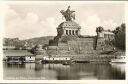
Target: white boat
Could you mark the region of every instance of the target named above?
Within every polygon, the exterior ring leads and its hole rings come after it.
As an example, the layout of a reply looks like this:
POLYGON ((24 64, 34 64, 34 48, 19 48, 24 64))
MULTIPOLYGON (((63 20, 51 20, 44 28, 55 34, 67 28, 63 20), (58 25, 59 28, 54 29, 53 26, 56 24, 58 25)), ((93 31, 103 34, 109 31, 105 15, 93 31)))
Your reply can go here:
POLYGON ((110 63, 126 63, 126 61, 125 56, 118 56, 114 59, 111 59, 110 63))

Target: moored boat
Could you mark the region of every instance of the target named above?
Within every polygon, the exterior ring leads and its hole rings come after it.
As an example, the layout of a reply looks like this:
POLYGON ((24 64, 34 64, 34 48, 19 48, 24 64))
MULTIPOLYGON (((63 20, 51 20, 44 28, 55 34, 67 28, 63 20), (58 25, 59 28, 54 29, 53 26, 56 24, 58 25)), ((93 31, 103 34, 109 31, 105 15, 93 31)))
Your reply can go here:
POLYGON ((110 63, 126 63, 126 61, 125 56, 119 56, 114 59, 111 59, 110 63))

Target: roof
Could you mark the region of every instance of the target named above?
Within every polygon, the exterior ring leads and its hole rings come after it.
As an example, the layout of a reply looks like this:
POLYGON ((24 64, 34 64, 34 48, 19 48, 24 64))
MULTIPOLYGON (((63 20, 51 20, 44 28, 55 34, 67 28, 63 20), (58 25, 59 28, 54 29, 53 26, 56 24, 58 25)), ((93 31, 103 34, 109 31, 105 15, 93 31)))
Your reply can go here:
POLYGON ((62 22, 58 27, 58 28, 67 27, 78 28, 82 28, 79 26, 80 25, 73 21, 64 21, 66 22, 62 22))
POLYGON ((34 55, 26 50, 4 50, 3 52, 4 56, 34 56, 34 55))

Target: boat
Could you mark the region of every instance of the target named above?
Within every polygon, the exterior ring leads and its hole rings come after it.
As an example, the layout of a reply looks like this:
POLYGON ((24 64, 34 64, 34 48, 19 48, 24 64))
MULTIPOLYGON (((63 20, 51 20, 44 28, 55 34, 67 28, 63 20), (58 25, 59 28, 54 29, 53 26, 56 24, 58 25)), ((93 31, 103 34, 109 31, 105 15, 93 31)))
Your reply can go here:
POLYGON ((114 59, 111 59, 110 63, 126 63, 126 61, 125 56, 119 56, 114 59))
POLYGON ((23 64, 25 62, 21 61, 9 61, 5 63, 9 64, 23 64))

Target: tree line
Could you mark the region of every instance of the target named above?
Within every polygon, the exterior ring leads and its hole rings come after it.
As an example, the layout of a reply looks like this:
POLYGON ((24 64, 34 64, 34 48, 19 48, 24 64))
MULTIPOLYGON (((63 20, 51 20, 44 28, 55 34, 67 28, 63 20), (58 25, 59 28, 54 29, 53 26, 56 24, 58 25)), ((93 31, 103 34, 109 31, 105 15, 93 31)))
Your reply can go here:
POLYGON ((125 29, 126 31, 126 27, 125 23, 122 23, 120 26, 116 27, 114 31, 112 32, 115 34, 115 38, 113 42, 114 46, 122 50, 125 50, 126 46, 126 42, 125 44, 126 38, 126 34, 125 29))

